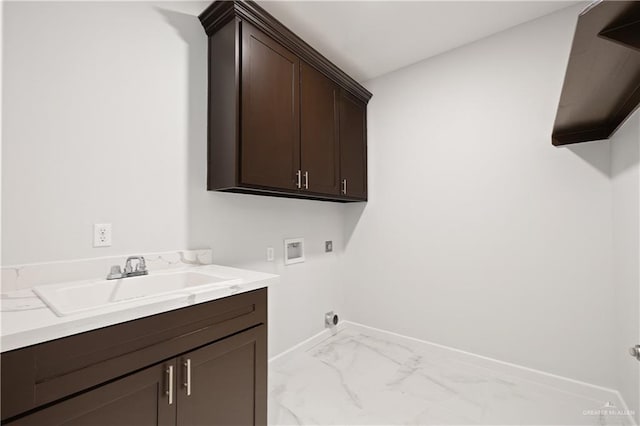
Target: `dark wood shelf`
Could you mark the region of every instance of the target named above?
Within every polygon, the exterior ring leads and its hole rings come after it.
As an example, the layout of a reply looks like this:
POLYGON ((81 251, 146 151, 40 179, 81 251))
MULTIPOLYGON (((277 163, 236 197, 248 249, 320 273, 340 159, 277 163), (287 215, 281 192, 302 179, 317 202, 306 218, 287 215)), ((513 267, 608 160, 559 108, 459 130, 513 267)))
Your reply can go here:
POLYGON ((581 13, 578 20, 553 131, 552 141, 555 146, 605 139, 609 138, 635 110, 640 103, 640 2, 632 1, 605 1, 581 13))

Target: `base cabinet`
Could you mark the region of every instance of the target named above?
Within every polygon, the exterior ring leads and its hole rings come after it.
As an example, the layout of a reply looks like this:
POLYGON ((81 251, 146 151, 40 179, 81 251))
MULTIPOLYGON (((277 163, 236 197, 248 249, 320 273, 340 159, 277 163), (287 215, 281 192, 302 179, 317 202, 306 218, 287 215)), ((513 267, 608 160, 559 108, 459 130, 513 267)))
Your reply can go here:
POLYGON ((264 325, 187 354, 180 358, 181 376, 177 398, 177 426, 224 425, 266 425, 266 372, 267 367, 266 344, 264 325))
POLYGON ((118 425, 157 426, 171 426, 175 424, 176 405, 168 403, 166 394, 168 383, 166 372, 173 362, 161 364, 144 370, 64 401, 7 424, 14 426, 40 425, 59 426, 104 426, 118 425))
POLYGON ((3 386, 3 424, 15 426, 36 425, 59 426, 65 425, 90 426, 198 426, 267 425, 267 334, 266 315, 267 297, 266 288, 81 334, 2 354, 1 359, 3 386), (19 393, 24 400, 6 398, 14 388, 32 391, 19 393), (76 390, 59 392, 51 402, 39 403, 52 395, 51 388, 76 390), (55 359, 55 353, 61 353, 60 360, 55 359), (104 340, 117 335, 120 339, 104 340), (99 341, 103 348, 96 351, 99 341))

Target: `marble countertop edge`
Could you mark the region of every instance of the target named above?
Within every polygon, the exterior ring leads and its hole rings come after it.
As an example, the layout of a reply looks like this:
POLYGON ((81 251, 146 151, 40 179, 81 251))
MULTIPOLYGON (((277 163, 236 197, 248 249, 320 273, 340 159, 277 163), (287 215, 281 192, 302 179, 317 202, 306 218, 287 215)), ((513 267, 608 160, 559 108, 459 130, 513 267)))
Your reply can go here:
MULTIPOLYGON (((179 269, 205 273, 230 275, 239 278, 228 285, 220 287, 204 292, 186 290, 154 298, 137 300, 114 309, 98 309, 94 312, 87 312, 64 316, 58 316, 30 289, 18 290, 2 294, 0 322, 0 352, 6 352, 65 337, 182 308, 268 287, 278 282, 279 275, 217 265, 205 265, 201 266, 187 266, 179 269)), ((176 272, 178 269, 174 269, 170 272, 176 272)), ((164 273, 169 271, 157 272, 164 273)))

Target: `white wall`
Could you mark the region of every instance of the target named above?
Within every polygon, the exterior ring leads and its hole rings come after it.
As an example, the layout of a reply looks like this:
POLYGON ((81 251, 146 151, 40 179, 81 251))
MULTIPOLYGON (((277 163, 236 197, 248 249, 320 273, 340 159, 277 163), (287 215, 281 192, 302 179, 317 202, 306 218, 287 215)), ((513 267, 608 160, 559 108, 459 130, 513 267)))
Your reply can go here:
POLYGON ((210 2, 184 3, 106 2, 9 2, 4 4, 2 172, 2 265, 187 248, 213 247, 216 263, 248 267, 282 274, 281 285, 270 289, 270 351, 273 355, 323 329, 323 313, 334 308, 341 312, 342 302, 337 266, 342 247, 342 206, 337 204, 206 192, 206 148, 207 38, 196 17, 210 2), (282 239, 288 237, 306 237, 307 262, 286 268, 282 266, 282 239), (96 249, 92 247, 92 223, 113 223, 113 247, 96 249), (263 262, 267 245, 276 248, 277 264, 263 262), (334 240, 335 253, 323 254, 324 239, 334 240))
POLYGON ((369 203, 365 206, 350 206, 345 232, 345 263, 348 267, 346 302, 351 320, 592 383, 614 387, 612 357, 613 302, 611 296, 611 188, 609 176, 609 147, 607 142, 583 144, 570 148, 553 148, 550 138, 578 10, 574 7, 509 30, 373 80, 365 84, 375 94, 369 106, 369 203))
POLYGON ((611 149, 613 193, 613 265, 616 303, 615 308, 617 322, 615 326, 616 335, 615 348, 615 362, 619 389, 630 409, 636 412, 636 423, 640 423, 640 363, 628 355, 626 349, 640 343, 640 250, 639 246, 640 232, 640 111, 637 111, 611 139, 611 149))
POLYGON ((562 82, 577 10, 571 9, 485 39, 370 82, 374 97, 369 108, 370 203, 349 205, 205 192, 206 114, 206 38, 195 16, 209 3, 8 2, 4 4, 2 172, 2 264, 10 264, 211 246, 217 263, 248 267, 282 274, 282 283, 270 290, 270 350, 273 355, 322 329, 322 313, 333 308, 360 322, 614 388, 613 301, 611 295, 612 228, 609 144, 601 142, 560 149, 551 147, 549 138, 562 82), (306 237, 308 262, 286 268, 281 266, 283 237, 306 237), (114 228, 113 248, 92 249, 92 223, 111 222, 114 228), (276 247, 277 264, 263 262, 266 246, 276 247), (334 240, 334 254, 322 253, 324 239, 334 240))

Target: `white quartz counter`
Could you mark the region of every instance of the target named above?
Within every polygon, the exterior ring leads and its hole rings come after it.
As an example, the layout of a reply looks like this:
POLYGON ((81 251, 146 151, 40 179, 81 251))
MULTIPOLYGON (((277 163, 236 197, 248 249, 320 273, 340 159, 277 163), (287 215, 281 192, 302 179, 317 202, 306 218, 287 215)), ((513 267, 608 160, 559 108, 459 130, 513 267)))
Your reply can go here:
MULTIPOLYGON (((216 265, 197 265, 172 268, 172 272, 187 270, 204 274, 231 276, 239 279, 229 285, 217 287, 213 290, 202 294, 186 291, 149 299, 134 300, 115 311, 108 312, 97 310, 93 312, 81 313, 62 317, 57 315, 29 288, 2 293, 0 324, 0 350, 4 352, 80 333, 181 308, 267 287, 277 281, 277 275, 216 265)), ((162 273, 164 271, 151 271, 150 275, 162 273)))

